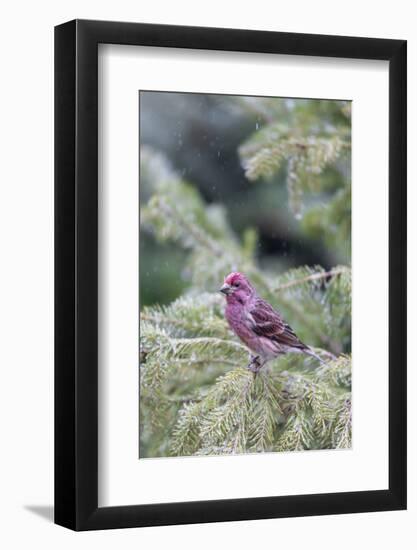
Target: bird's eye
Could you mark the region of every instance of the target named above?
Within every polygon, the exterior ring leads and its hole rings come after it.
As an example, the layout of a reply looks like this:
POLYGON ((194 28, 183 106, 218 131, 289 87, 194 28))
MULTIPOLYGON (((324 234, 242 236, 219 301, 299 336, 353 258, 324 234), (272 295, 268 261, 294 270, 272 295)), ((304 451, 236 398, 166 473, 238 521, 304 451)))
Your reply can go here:
POLYGON ((239 284, 241 283, 237 282, 236 283, 235 282, 233 286, 238 287, 241 285, 239 284))

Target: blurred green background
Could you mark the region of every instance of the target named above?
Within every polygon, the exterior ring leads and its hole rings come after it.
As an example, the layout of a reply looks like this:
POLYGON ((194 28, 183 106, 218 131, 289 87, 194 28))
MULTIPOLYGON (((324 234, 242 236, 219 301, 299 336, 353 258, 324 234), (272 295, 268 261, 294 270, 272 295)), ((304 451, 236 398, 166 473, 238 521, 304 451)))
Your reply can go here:
MULTIPOLYGON (((140 136, 141 154, 147 148, 166 161, 182 180, 197 188, 207 205, 215 203, 223 206, 231 226, 240 240, 248 228, 256 230, 257 238, 255 256, 260 267, 279 274, 289 268, 304 265, 320 265, 327 269, 339 264, 350 265, 350 102, 343 101, 273 98, 162 92, 140 92, 140 136), (278 168, 274 167, 273 146, 279 136, 289 145, 309 140, 336 137, 349 145, 347 152, 333 159, 324 146, 316 151, 318 157, 306 157, 310 165, 303 171, 303 156, 297 166, 296 189, 291 178, 292 170, 287 157, 278 168), (264 149, 269 146, 272 158, 267 158, 255 178, 248 167, 258 139, 264 149), (302 207, 293 207, 296 200, 302 201, 302 207)), ((185 291, 190 283, 184 264, 188 253, 180 246, 158 242, 152 233, 141 226, 140 237, 140 306, 169 303, 185 291)), ((143 167, 140 176, 140 206, 146 205, 152 193, 152 186, 143 167)))

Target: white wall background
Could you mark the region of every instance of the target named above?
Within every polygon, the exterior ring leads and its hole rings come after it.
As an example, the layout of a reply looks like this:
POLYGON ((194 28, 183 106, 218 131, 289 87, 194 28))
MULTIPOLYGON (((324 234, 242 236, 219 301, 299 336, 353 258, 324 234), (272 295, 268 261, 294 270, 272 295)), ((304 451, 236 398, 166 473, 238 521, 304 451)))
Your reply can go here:
POLYGON ((2 8, 1 45, 0 127, 2 159, 0 163, 0 234, 1 248, 0 289, 0 426, 0 516, 1 520, 0 543, 4 548, 42 547, 46 549, 89 548, 93 545, 102 548, 194 548, 255 547, 261 545, 291 548, 350 549, 367 545, 379 548, 414 548, 417 541, 417 474, 417 410, 415 394, 417 354, 414 344, 417 327, 416 303, 417 251, 416 181, 417 117, 417 25, 412 1, 371 1, 299 0, 292 2, 259 0, 255 3, 229 2, 218 0, 191 3, 184 0, 142 2, 123 0, 40 0, 33 2, 16 0, 2 8), (82 18, 259 29, 280 31, 402 38, 408 40, 409 144, 409 352, 409 511, 402 512, 243 522, 223 524, 166 527, 76 534, 52 524, 53 466, 53 104, 53 26, 75 17, 82 18))

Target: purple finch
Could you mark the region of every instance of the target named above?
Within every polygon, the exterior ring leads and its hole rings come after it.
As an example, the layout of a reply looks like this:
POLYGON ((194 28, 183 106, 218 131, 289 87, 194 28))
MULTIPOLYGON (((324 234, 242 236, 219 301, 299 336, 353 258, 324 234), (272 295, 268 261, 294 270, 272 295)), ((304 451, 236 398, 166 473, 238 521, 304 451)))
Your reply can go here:
POLYGON ((238 272, 233 272, 226 277, 220 290, 226 297, 226 306, 225 315, 231 329, 244 343, 252 353, 251 360, 247 368, 256 373, 267 361, 288 353, 303 353, 313 357, 323 363, 322 359, 308 346, 303 343, 275 309, 258 295, 255 289, 246 277, 238 272))

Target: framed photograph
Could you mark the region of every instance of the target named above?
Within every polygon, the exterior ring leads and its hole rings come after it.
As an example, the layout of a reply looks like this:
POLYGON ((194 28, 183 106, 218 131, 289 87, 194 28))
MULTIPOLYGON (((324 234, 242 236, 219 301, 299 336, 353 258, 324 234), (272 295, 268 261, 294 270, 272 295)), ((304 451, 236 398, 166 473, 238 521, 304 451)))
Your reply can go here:
POLYGON ((406 508, 406 41, 394 40, 76 20, 55 28, 55 295, 55 523, 76 530, 83 530, 393 510, 406 508))

